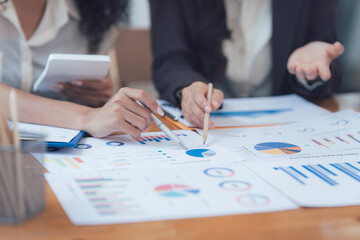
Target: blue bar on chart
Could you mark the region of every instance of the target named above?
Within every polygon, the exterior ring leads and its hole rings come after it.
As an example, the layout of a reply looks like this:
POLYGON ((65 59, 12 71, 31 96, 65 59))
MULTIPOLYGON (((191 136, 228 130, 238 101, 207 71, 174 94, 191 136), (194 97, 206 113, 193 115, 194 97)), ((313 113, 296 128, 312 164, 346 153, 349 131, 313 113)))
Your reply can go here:
POLYGON ((326 148, 329 148, 327 146, 318 141, 314 139, 312 139, 312 142, 316 143, 317 145, 322 146, 326 148))
POLYGON ((334 164, 329 164, 332 166, 350 177, 359 182, 360 182, 360 169, 349 163, 332 163, 334 164))
POLYGON ((315 164, 317 165, 303 165, 302 167, 309 171, 322 180, 332 186, 335 186, 339 184, 339 183, 334 180, 330 177, 328 176, 337 176, 336 174, 320 164, 315 164))
MULTIPOLYGON (((135 140, 141 144, 146 144, 150 142, 157 142, 159 143, 163 141, 171 141, 171 139, 166 135, 155 135, 153 136, 145 136, 135 139, 135 140)), ((175 134, 178 136, 188 136, 185 134, 175 134)))
POLYGON ((359 143, 360 143, 360 141, 357 139, 351 134, 347 134, 348 137, 353 140, 359 143))
POLYGON ((335 137, 335 138, 342 142, 349 144, 349 142, 338 136, 335 137))
POLYGON ((285 173, 295 180, 301 184, 306 185, 306 183, 302 180, 304 179, 308 179, 308 176, 307 176, 303 173, 295 168, 291 166, 287 167, 276 167, 273 169, 283 171, 285 173))

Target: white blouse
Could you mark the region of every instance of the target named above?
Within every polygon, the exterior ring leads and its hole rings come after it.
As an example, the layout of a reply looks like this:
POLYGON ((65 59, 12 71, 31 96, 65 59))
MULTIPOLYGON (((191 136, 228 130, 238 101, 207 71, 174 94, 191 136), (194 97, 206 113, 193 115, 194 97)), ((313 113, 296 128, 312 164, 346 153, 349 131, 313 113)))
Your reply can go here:
POLYGON ((272 50, 271 46, 272 28, 272 19, 271 0, 225 0, 225 5, 227 20, 227 26, 231 33, 231 38, 223 40, 223 52, 228 61, 227 64, 226 75, 233 93, 238 97, 245 97, 263 95, 270 95, 271 91, 271 82, 270 75, 272 67, 272 50))
MULTIPOLYGON (((44 14, 38 27, 29 40, 27 40, 22 29, 14 6, 10 0, 0 10, 0 81, 5 84, 30 92, 35 81, 41 73, 46 64, 49 54, 54 53, 88 54, 87 39, 79 30, 79 15, 77 9, 72 0, 49 0, 47 2, 44 14)), ((109 30, 99 48, 98 54, 107 54, 114 43, 117 33, 116 26, 109 30)), ((50 97, 59 98, 63 98, 54 94, 50 94, 50 97)))

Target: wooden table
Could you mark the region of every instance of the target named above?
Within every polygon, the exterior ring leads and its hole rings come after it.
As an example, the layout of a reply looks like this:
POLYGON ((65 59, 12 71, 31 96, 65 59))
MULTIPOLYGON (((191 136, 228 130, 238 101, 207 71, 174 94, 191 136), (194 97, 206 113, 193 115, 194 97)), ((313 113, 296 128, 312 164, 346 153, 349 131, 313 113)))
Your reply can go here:
MULTIPOLYGON (((126 240, 137 239, 141 240, 184 239, 220 239, 224 240, 231 239, 248 239, 253 240, 258 239, 295 240, 299 239, 303 240, 324 239, 335 240, 360 239, 360 206, 331 208, 319 208, 315 209, 305 208, 291 211, 267 213, 239 215, 205 218, 138 223, 79 227, 72 224, 65 214, 55 196, 47 184, 46 189, 46 210, 24 223, 15 226, 5 225, 0 225, 0 240, 17 239, 21 240, 26 239, 45 239, 49 240, 64 239, 121 239, 126 240)), ((360 94, 342 94, 316 103, 333 111, 349 108, 360 110, 360 94)), ((158 130, 153 126, 151 130, 158 130)))

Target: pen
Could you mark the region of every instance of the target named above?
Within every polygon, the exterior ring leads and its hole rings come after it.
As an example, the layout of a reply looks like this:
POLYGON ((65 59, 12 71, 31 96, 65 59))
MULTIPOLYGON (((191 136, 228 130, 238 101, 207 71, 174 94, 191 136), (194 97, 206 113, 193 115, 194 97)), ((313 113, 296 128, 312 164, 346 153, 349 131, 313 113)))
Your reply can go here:
MULTIPOLYGON (((181 141, 181 139, 177 136, 162 122, 151 112, 151 118, 154 124, 162 130, 169 138, 175 142, 180 146, 184 148, 186 150, 188 149, 185 144, 181 141)), ((150 109, 139 101, 137 101, 138 104, 146 108, 151 111, 150 109)))
MULTIPOLYGON (((208 129, 209 121, 209 117, 210 113, 205 113, 204 123, 203 132, 203 145, 205 145, 207 138, 208 129)), ((213 87, 213 84, 211 83, 208 84, 207 99, 208 103, 210 104, 213 87)))

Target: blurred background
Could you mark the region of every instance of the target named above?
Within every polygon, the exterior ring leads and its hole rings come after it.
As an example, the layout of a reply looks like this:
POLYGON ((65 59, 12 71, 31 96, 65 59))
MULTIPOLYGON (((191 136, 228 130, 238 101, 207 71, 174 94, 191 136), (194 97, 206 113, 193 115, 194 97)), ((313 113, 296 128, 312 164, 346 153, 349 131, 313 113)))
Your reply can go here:
MULTIPOLYGON (((154 97, 159 97, 151 81, 151 62, 150 37, 149 33, 150 23, 149 7, 148 0, 131 0, 130 19, 130 25, 121 29, 115 49, 115 53, 117 62, 114 64, 118 66, 114 79, 121 79, 116 84, 117 88, 126 86, 145 89, 154 97)), ((339 40, 345 47, 345 53, 340 59, 343 71, 343 82, 339 92, 360 92, 360 0, 339 0, 338 29, 338 36, 339 40)))

